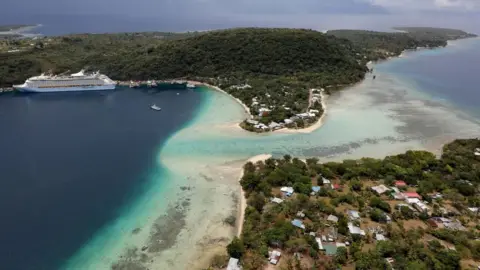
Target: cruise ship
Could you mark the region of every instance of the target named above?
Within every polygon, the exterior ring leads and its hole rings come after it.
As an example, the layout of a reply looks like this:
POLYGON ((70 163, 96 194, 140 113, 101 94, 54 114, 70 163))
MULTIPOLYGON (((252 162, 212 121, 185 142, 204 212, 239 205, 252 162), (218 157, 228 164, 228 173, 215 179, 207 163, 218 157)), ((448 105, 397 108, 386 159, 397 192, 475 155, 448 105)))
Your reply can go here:
POLYGON ((77 91, 107 90, 113 90, 116 86, 116 82, 112 80, 108 77, 98 72, 87 74, 82 69, 80 72, 69 75, 50 75, 42 74, 39 76, 32 77, 26 80, 24 84, 20 85, 14 85, 13 87, 17 90, 23 92, 54 92, 77 91))

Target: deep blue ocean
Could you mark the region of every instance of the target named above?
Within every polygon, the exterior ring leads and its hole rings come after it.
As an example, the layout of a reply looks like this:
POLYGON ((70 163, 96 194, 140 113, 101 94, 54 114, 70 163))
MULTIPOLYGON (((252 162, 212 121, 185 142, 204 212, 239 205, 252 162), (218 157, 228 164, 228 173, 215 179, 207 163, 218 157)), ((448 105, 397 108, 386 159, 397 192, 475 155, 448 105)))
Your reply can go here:
POLYGON ((181 90, 178 96, 178 90, 160 92, 122 89, 110 92, 46 94, 0 94, 0 249, 0 269, 17 270, 47 270, 55 269, 91 238, 98 229, 117 217, 119 209, 133 200, 144 182, 155 161, 155 156, 163 143, 176 131, 188 123, 201 105, 205 96, 202 90, 181 90), (163 109, 159 112, 149 108, 154 103, 163 109))

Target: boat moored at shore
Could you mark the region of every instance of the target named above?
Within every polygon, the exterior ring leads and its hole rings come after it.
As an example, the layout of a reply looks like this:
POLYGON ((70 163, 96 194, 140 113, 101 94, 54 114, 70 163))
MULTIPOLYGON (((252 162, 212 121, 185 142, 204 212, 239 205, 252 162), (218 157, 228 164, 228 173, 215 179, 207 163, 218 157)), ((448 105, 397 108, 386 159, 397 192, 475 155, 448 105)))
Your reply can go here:
POLYGON ((13 88, 22 92, 55 92, 78 91, 88 91, 113 90, 116 86, 116 82, 112 80, 108 77, 98 72, 87 74, 82 69, 80 72, 69 75, 49 75, 43 74, 27 79, 23 85, 13 85, 13 88))

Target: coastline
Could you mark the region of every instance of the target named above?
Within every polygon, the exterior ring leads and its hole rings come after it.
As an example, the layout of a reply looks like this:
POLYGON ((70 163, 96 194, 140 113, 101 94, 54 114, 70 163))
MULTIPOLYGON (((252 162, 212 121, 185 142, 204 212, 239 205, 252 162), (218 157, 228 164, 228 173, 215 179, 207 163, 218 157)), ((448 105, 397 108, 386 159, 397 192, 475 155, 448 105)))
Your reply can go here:
MULTIPOLYGON (((243 228, 245 212, 247 206, 246 195, 241 185, 240 186, 240 181, 242 178, 244 173, 243 166, 242 166, 240 174, 237 182, 240 188, 239 210, 237 217, 237 227, 238 227, 236 235, 238 238, 241 235, 243 228)), ((270 154, 262 154, 251 157, 246 163, 250 162, 255 163, 259 161, 264 161, 272 157, 272 155, 270 154)))
MULTIPOLYGON (((305 128, 299 129, 295 129, 285 128, 273 131, 274 132, 263 132, 259 134, 266 133, 272 133, 295 134, 301 133, 305 134, 310 133, 322 127, 325 122, 325 117, 327 113, 327 106, 325 101, 327 97, 323 90, 320 92, 321 98, 321 104, 323 109, 323 113, 315 123, 305 128)), ((205 86, 209 88, 220 92, 230 97, 243 107, 244 110, 248 117, 248 119, 252 119, 253 115, 251 114, 250 110, 240 99, 236 98, 227 92, 216 86, 201 82, 195 81, 188 81, 188 83, 194 84, 198 86, 205 86)), ((240 123, 236 123, 232 128, 239 129, 246 131, 240 127, 240 123)))
POLYGON ((326 120, 327 110, 328 112, 327 106, 325 101, 328 96, 324 94, 324 90, 320 92, 321 100, 321 104, 323 109, 323 113, 315 123, 305 128, 299 129, 292 129, 286 128, 275 131, 275 132, 287 134, 306 134, 311 133, 316 130, 322 127, 326 120))
POLYGON ((252 119, 253 117, 250 111, 250 108, 246 105, 239 99, 235 97, 218 87, 207 83, 196 81, 186 81, 189 83, 193 84, 197 86, 205 86, 209 88, 223 93, 227 95, 233 99, 244 108, 245 112, 248 116, 249 119, 252 119))

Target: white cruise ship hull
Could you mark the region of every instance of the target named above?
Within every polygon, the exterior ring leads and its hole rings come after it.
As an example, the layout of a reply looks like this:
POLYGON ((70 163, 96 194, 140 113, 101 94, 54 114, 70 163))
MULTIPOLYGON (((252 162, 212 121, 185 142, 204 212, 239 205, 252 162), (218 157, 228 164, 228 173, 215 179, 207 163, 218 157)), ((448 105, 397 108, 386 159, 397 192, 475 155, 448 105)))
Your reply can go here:
POLYGON ((14 86, 15 89, 21 92, 40 92, 44 93, 49 92, 63 92, 84 91, 95 91, 110 90, 114 90, 116 86, 115 84, 110 84, 112 85, 91 86, 69 87, 63 87, 47 88, 27 87, 23 85, 14 86))

